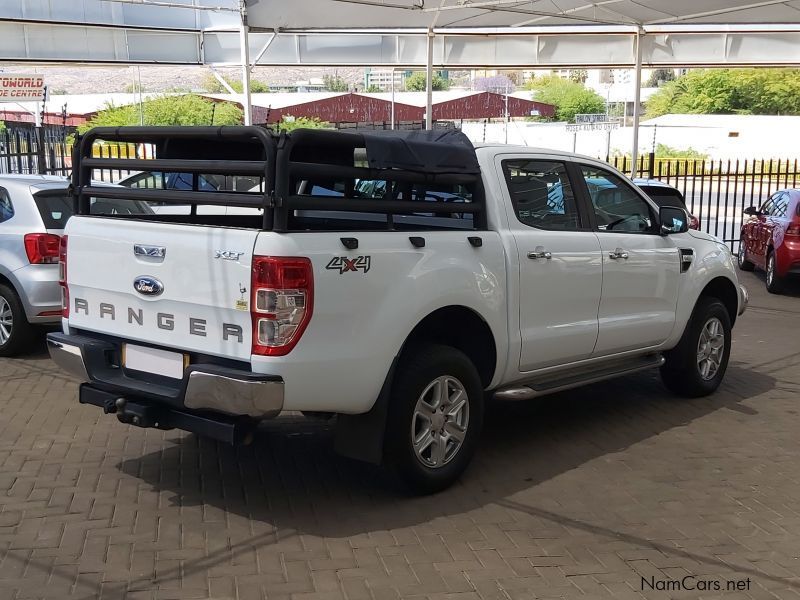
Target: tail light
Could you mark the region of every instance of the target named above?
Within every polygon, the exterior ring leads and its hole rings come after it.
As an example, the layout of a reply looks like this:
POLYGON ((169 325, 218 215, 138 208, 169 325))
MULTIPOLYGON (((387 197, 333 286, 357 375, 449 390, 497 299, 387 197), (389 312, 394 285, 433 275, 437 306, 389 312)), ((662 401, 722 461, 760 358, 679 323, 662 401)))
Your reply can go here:
POLYGON ((67 243, 68 237, 65 235, 61 237, 58 256, 59 272, 59 283, 61 287, 62 305, 62 315, 65 319, 69 317, 69 292, 67 284, 67 243))
POLYGON ((251 287, 251 311, 253 331, 252 354, 272 356, 282 356, 288 354, 298 342, 308 324, 312 315, 313 303, 313 269, 309 259, 300 257, 274 257, 254 256, 253 261, 251 287))
POLYGON ((789 225, 785 233, 785 236, 800 236, 800 224, 794 224, 794 223, 789 225))
POLYGON ((59 259, 60 236, 47 233, 32 233, 24 235, 24 245, 28 259, 31 264, 56 264, 59 259))

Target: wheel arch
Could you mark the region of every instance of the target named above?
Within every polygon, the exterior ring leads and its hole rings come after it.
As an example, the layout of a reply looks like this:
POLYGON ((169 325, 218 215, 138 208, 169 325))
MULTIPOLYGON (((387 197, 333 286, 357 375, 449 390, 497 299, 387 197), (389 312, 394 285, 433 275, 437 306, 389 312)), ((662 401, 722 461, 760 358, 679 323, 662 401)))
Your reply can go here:
POLYGON ((739 304, 739 298, 738 291, 735 284, 728 278, 723 276, 718 276, 710 281, 703 289, 698 298, 710 297, 715 298, 721 301, 728 311, 731 322, 732 327, 737 319, 739 304))
POLYGON ((497 345, 494 334, 486 321, 473 309, 460 305, 450 305, 435 310, 419 321, 407 337, 400 350, 400 356, 413 345, 424 342, 437 343, 453 347, 463 352, 470 359, 477 369, 484 388, 488 387, 494 377, 497 367, 497 345))
POLYGON ((475 365, 484 388, 489 385, 497 369, 497 342, 489 324, 474 310, 461 305, 449 305, 433 310, 416 324, 402 344, 392 362, 378 397, 372 407, 367 413, 352 415, 342 414, 338 416, 335 434, 335 449, 341 455, 379 465, 383 460, 386 426, 391 390, 396 369, 405 352, 416 344, 428 342, 447 345, 463 351, 475 365))
POLYGON ((0 285, 5 285, 11 288, 16 293, 18 293, 16 287, 14 283, 11 279, 6 276, 0 270, 0 285))

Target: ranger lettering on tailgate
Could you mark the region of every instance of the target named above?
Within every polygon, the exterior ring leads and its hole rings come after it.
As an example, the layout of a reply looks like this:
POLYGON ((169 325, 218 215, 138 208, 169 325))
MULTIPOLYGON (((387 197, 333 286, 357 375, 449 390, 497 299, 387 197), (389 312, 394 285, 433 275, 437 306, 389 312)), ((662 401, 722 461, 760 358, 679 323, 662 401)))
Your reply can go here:
MULTIPOLYGON (((224 341, 234 341, 238 343, 243 343, 243 330, 241 326, 222 322, 221 327, 221 336, 224 341)), ((188 317, 186 324, 189 334, 203 337, 207 336, 206 328, 207 320, 199 318, 188 317)), ((158 329, 169 331, 175 331, 175 314, 156 312, 155 317, 155 324, 158 329)), ((126 306, 127 322, 141 327, 145 326, 145 315, 151 317, 151 313, 145 313, 143 309, 134 309, 126 306)), ((108 318, 113 321, 117 319, 117 308, 113 303, 99 302, 97 309, 101 319, 108 318)), ((85 316, 89 316, 90 306, 86 299, 75 297, 73 310, 76 314, 82 311, 85 316)))

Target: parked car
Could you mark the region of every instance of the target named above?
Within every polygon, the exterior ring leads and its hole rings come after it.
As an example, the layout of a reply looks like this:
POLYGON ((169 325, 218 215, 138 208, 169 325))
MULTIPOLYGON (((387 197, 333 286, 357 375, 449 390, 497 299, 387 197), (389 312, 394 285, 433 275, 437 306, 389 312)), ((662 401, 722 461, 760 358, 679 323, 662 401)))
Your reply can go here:
MULTIPOLYGON (((634 178, 633 182, 649 196, 659 207, 664 206, 674 206, 689 211, 683 195, 680 190, 668 184, 656 179, 638 178, 634 178)), ((700 224, 698 218, 689 213, 690 220, 689 229, 700 230, 700 224)))
POLYGON ((800 274, 800 189, 785 189, 775 193, 757 209, 751 205, 743 212, 749 217, 742 225, 738 258, 739 268, 744 271, 751 271, 756 267, 766 271, 766 288, 771 293, 780 293, 787 276, 800 274))
MULTIPOLYGON (((0 179, 0 356, 11 356, 21 352, 36 335, 35 326, 59 323, 61 315, 61 297, 58 262, 60 239, 67 220, 73 213, 73 199, 66 193, 70 181, 65 177, 31 175, 2 175, 0 179)), ((91 214, 114 215, 138 213, 151 214, 151 210, 142 202, 91 199, 91 214)))
MULTIPOLYGON (((460 132, 394 132, 390 135, 299 129, 278 141, 256 128, 227 128, 224 142, 249 147, 255 137, 274 158, 274 194, 259 195, 264 215, 133 219, 77 216, 70 221, 62 251, 65 294, 63 333, 49 333, 48 347, 55 362, 81 379, 79 399, 132 426, 182 429, 233 443, 250 440, 259 422, 289 410, 336 418, 335 449, 350 457, 392 465, 416 491, 432 492, 451 485, 468 465, 479 441, 486 396, 522 400, 659 366, 665 386, 682 396, 713 394, 724 377, 731 349, 731 328, 748 304, 729 248, 711 235, 689 230, 685 209, 657 205, 625 176, 603 162, 571 154, 500 145, 474 147, 460 132), (350 165, 353 148, 368 148, 369 168, 350 165), (603 180, 603 209, 592 205, 590 183, 603 180), (574 194, 550 194, 556 185, 571 184, 574 194), (317 188, 344 192, 342 196, 314 193, 317 188)), ((147 139, 194 136, 182 160, 204 159, 209 169, 228 173, 256 169, 260 162, 229 160, 234 152, 202 129, 146 128, 147 139)), ((142 128, 86 133, 135 144, 142 128)), ((218 194, 220 204, 251 206, 254 196, 218 194)), ((107 191, 79 186, 83 193, 100 197, 107 191)), ((180 195, 152 189, 153 200, 180 195)), ((74 167, 83 178, 80 157, 74 167)))
MULTIPOLYGON (((194 190, 208 192, 228 191, 241 192, 259 192, 261 187, 258 177, 206 174, 195 175, 190 173, 151 171, 143 171, 132 175, 119 181, 118 185, 135 189, 155 189, 194 190)), ((247 215, 257 213, 259 209, 255 209, 215 205, 201 205, 196 208, 196 214, 205 215, 247 215)), ((188 215, 192 207, 188 204, 171 204, 160 202, 150 202, 149 205, 155 213, 169 215, 188 215)))

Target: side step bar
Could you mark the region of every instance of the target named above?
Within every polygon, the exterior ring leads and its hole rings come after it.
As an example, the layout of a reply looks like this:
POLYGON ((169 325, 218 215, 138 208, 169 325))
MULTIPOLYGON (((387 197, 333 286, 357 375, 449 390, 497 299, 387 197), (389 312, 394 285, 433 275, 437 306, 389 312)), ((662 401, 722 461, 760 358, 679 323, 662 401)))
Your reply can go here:
POLYGON ((618 361, 591 369, 585 369, 567 376, 563 373, 541 377, 526 383, 500 389, 495 392, 494 397, 500 400, 514 401, 525 400, 589 384, 635 373, 641 371, 662 366, 666 360, 660 353, 622 362, 618 361))

